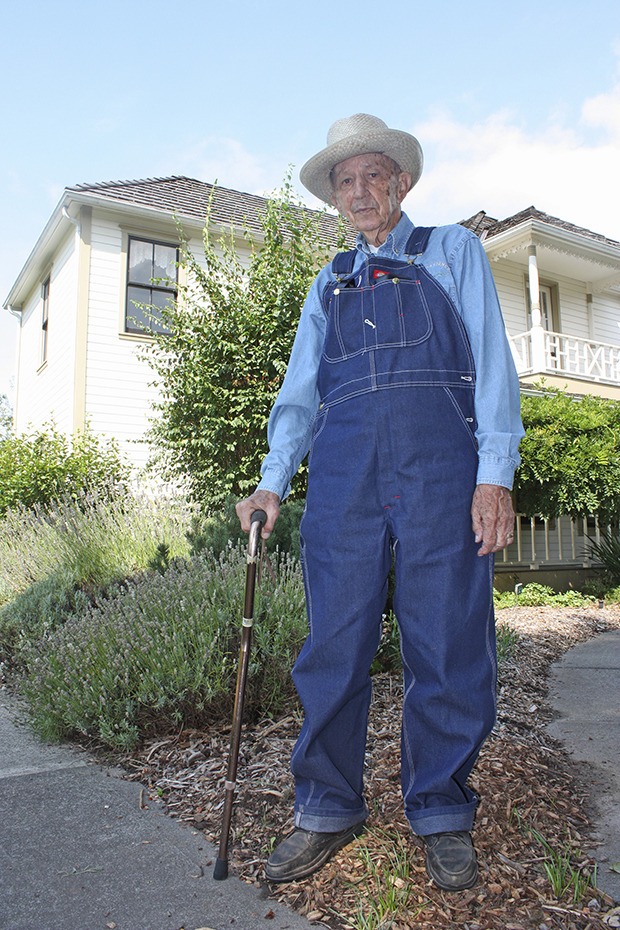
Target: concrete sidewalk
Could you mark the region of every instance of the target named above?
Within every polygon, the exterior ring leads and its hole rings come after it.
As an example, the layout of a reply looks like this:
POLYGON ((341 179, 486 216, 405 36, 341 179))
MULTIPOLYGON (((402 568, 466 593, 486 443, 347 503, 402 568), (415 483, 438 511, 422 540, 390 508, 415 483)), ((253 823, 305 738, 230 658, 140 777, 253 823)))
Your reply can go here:
POLYGON ((597 886, 616 901, 620 901, 620 874, 609 867, 617 865, 620 869, 620 631, 611 631, 571 648, 552 668, 550 680, 550 701, 559 716, 548 728, 548 732, 565 745, 575 762, 581 763, 583 779, 589 785, 592 805, 596 814, 595 827, 601 844, 588 851, 598 863, 597 886))
POLYGON ((214 882, 212 875, 216 850, 197 832, 169 818, 155 801, 141 806, 141 786, 121 779, 118 772, 98 766, 86 753, 66 746, 47 746, 39 743, 19 721, 18 704, 4 692, 0 692, 0 930, 196 930, 203 927, 213 930, 311 930, 311 923, 266 897, 260 890, 242 883, 232 873, 226 881, 214 882))

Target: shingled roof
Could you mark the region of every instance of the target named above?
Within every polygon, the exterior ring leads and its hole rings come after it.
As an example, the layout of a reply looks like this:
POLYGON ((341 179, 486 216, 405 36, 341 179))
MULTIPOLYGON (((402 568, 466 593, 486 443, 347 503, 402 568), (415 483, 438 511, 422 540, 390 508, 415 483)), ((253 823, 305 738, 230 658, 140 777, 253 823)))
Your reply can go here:
POLYGON ((459 223, 472 231, 481 238, 490 238, 530 220, 534 219, 546 224, 578 234, 595 241, 614 246, 620 246, 620 243, 590 230, 560 219, 537 209, 532 205, 521 211, 500 221, 489 216, 484 211, 480 211, 471 217, 459 223))
MULTIPOLYGON (((70 192, 90 193, 120 203, 127 203, 149 207, 182 218, 189 218, 204 222, 211 202, 210 214, 215 225, 225 228, 233 227, 240 229, 245 226, 252 232, 261 233, 261 219, 265 213, 268 201, 263 197, 234 190, 183 176, 169 177, 81 184, 66 189, 70 192)), ((308 211, 320 213, 321 233, 326 242, 333 243, 339 231, 339 221, 337 216, 319 211, 308 211)))

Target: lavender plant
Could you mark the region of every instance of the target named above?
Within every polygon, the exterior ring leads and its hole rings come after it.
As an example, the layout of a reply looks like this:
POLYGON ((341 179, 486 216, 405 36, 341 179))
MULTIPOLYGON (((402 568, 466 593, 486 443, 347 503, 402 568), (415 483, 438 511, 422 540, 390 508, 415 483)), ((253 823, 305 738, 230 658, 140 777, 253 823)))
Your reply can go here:
MULTIPOLYGON (((235 683, 243 585, 245 573, 245 551, 241 548, 230 548, 218 558, 206 553, 188 561, 174 560, 164 575, 152 573, 131 583, 100 604, 87 607, 33 646, 26 658, 29 671, 23 690, 29 702, 34 728, 46 739, 57 739, 76 734, 94 738, 116 749, 129 749, 147 735, 170 726, 193 725, 229 717, 235 683)), ((277 559, 277 583, 269 585, 268 593, 257 592, 255 638, 246 699, 247 717, 274 714, 293 698, 289 672, 306 632, 302 575, 298 564, 286 555, 277 559)))
POLYGON ((85 491, 74 497, 68 496, 48 505, 37 505, 32 508, 21 506, 9 511, 0 522, 0 578, 9 596, 16 596, 38 582, 61 570, 65 570, 79 583, 94 585, 104 584, 145 568, 154 556, 158 545, 165 541, 172 557, 188 553, 186 533, 189 523, 188 507, 177 498, 162 496, 155 498, 118 487, 94 492, 85 491))
POLYGON ((103 492, 84 492, 76 497, 66 497, 47 506, 19 507, 8 512, 0 521, 0 659, 13 667, 21 665, 23 647, 47 633, 110 586, 145 570, 156 559, 164 544, 168 560, 188 553, 186 534, 190 521, 184 502, 164 497, 154 499, 117 487, 103 492))

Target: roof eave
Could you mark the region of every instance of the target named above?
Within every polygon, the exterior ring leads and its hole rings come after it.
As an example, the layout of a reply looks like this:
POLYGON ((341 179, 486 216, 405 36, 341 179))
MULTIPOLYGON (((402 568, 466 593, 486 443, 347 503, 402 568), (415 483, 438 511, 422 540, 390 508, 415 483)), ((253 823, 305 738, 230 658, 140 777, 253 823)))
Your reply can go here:
POLYGON ((156 222, 161 226, 167 219, 172 226, 176 217, 185 225, 202 232, 204 221, 182 212, 164 210, 158 207, 136 204, 132 202, 116 200, 93 193, 66 189, 24 264, 3 304, 3 308, 15 313, 22 312, 24 303, 58 243, 69 230, 71 223, 70 217, 77 218, 80 207, 84 205, 98 208, 109 213, 119 214, 156 222))
POLYGON ((53 245, 64 233, 63 227, 67 228, 71 222, 63 211, 68 210, 71 199, 65 191, 32 249, 3 304, 4 308, 14 313, 19 312, 23 309, 23 301, 32 288, 31 278, 38 273, 44 263, 42 257, 50 253, 53 245))
POLYGON ((490 258, 519 246, 535 245, 546 240, 553 240, 585 257, 589 257, 597 262, 604 261, 612 265, 620 263, 620 247, 611 243, 601 242, 581 233, 550 224, 535 218, 529 219, 496 235, 489 232, 484 240, 484 248, 490 258))

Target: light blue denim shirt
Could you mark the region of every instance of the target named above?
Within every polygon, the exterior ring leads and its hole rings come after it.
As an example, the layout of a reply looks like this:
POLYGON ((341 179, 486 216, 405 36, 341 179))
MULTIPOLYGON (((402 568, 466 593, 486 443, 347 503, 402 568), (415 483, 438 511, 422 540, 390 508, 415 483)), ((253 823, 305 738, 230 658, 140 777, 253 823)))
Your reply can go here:
MULTIPOLYGON (((520 461, 518 446, 524 432, 521 421, 519 384, 507 337, 494 282, 485 252, 477 236, 458 224, 434 228, 424 254, 416 258, 445 290, 461 315, 468 335, 476 367, 475 404, 479 461, 477 482, 512 487, 515 470, 520 461)), ((274 492, 282 499, 289 493, 291 480, 309 449, 313 423, 320 401, 317 385, 317 377, 326 329, 326 317, 319 298, 332 277, 331 265, 326 265, 313 282, 302 311, 285 378, 269 419, 268 434, 269 451, 261 467, 261 480, 257 488, 274 492)), ((404 213, 376 254, 387 258, 401 256, 414 226, 404 213)), ((371 252, 361 233, 357 239, 356 271, 371 252)))

